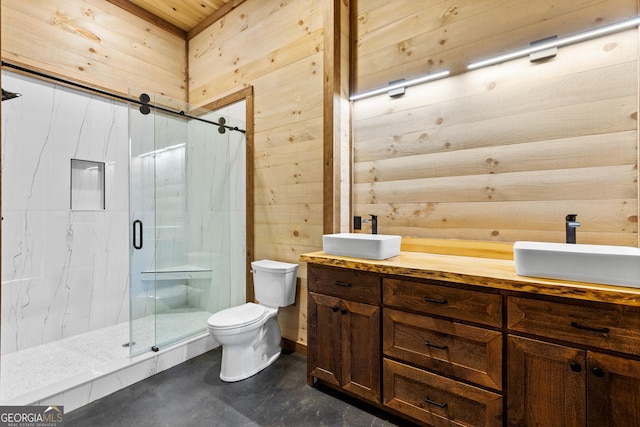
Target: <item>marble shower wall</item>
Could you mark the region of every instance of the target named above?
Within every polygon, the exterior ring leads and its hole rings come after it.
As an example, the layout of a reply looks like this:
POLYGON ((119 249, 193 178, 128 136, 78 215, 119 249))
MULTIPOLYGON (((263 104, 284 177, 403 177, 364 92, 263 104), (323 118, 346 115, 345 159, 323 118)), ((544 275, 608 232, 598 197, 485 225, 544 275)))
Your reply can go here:
MULTIPOLYGON (((215 126, 205 125, 193 120, 189 125, 189 138, 187 179, 188 187, 189 235, 193 258, 188 263, 212 268, 213 272, 212 280, 203 293, 203 302, 206 310, 213 312, 244 303, 246 298, 245 290, 246 228, 246 140, 243 133, 232 131, 220 134, 215 126), (211 265, 202 265, 196 260, 200 254, 207 254, 211 261, 211 265)), ((207 120, 218 122, 222 116, 229 125, 245 129, 245 109, 247 104, 243 101, 204 116, 207 120)))
POLYGON ((8 353, 128 321, 129 315, 128 273, 129 269, 128 236, 128 129, 126 105, 4 71, 2 88, 21 93, 22 97, 2 103, 2 344, 2 354, 8 353), (71 158, 105 163, 105 210, 82 211, 70 209, 71 181, 71 158))

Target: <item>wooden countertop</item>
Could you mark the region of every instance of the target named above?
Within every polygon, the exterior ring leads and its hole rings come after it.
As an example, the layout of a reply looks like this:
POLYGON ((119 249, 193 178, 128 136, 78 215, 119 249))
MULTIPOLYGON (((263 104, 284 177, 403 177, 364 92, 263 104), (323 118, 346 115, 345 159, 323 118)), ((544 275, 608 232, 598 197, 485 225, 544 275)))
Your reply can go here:
POLYGON ((566 297, 583 300, 613 303, 640 307, 640 289, 636 288, 526 277, 516 275, 514 260, 466 256, 402 251, 398 256, 380 261, 330 255, 318 252, 304 254, 299 257, 301 261, 315 264, 418 278, 440 280, 505 290, 525 292, 535 294, 566 297))

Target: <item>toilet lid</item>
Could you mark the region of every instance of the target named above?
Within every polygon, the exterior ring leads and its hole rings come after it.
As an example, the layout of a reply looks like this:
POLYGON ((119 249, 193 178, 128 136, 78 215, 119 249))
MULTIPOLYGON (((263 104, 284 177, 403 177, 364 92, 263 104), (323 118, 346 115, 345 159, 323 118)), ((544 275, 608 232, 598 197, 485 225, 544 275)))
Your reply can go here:
POLYGON ((260 305, 253 303, 247 303, 242 305, 226 309, 216 313, 209 317, 208 324, 211 327, 219 329, 224 329, 235 328, 249 325, 257 322, 263 318, 266 314, 266 308, 260 305))
POLYGON ((294 264, 283 262, 264 259, 264 260, 250 262, 254 270, 259 270, 267 272, 271 272, 284 273, 291 272, 297 270, 299 264, 294 264))

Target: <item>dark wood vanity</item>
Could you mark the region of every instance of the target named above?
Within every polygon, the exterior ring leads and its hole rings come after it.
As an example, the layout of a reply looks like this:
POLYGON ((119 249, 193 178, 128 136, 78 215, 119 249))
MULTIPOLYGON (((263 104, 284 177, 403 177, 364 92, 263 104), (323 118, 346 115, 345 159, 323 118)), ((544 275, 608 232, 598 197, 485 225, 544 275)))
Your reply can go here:
POLYGON ((300 256, 308 267, 308 381, 310 385, 321 383, 417 423, 432 426, 531 426, 640 426, 640 289, 530 278, 517 276, 511 260, 406 252, 382 262, 327 255, 319 252, 300 256))

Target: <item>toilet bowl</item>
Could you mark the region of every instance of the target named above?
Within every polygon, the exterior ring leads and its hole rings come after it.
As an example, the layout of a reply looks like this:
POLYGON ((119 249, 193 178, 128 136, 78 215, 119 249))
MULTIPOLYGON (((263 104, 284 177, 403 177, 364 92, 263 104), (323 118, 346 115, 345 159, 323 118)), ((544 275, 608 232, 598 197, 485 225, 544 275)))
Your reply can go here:
POLYGON ((281 331, 277 320, 278 308, 293 304, 295 300, 295 289, 298 265, 268 260, 252 262, 255 294, 258 304, 250 302, 215 313, 208 320, 208 329, 214 340, 222 345, 222 359, 220 377, 223 381, 230 382, 240 381, 254 375, 272 364, 281 355, 281 331))
POLYGON ((280 356, 280 330, 277 320, 278 309, 269 308, 253 303, 246 304, 221 311, 211 316, 208 321, 208 328, 210 333, 216 341, 222 345, 222 365, 220 377, 223 381, 234 382, 250 377, 273 363, 280 356))

